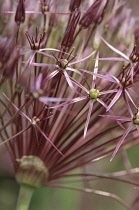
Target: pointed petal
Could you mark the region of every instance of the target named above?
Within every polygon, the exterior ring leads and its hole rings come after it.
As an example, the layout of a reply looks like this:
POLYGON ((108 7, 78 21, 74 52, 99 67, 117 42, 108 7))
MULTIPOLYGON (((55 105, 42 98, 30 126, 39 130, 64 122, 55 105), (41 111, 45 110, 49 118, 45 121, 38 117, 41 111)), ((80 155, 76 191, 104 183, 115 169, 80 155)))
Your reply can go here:
MULTIPOLYGON (((105 58, 98 58, 98 60, 103 60, 108 61, 106 60, 111 61, 130 61, 124 58, 116 57, 107 57, 105 58)), ((94 60, 96 60, 95 58, 94 60)))
POLYGON ((90 103, 88 112, 87 119, 85 124, 84 133, 84 139, 86 136, 88 127, 91 115, 91 114, 93 107, 93 100, 91 100, 90 103))
POLYGON ((42 103, 55 102, 59 102, 69 100, 68 98, 61 98, 49 97, 41 96, 43 97, 39 97, 39 101, 44 102, 42 103))
POLYGON ((79 71, 73 68, 69 67, 67 67, 66 70, 69 70, 77 73, 83 77, 84 78, 85 78, 83 74, 79 71))
POLYGON ((56 70, 49 75, 43 80, 43 84, 51 79, 59 73, 59 70, 56 70))
MULTIPOLYGON (((30 64, 30 65, 35 66, 48 67, 56 67, 58 66, 54 64, 50 64, 38 63, 33 62, 31 63, 30 64)), ((25 63, 25 64, 29 62, 27 61, 21 61, 21 63, 25 63)))
POLYGON ((84 90, 88 95, 89 93, 89 91, 77 81, 71 77, 69 75, 70 78, 73 82, 74 83, 79 87, 84 90))
POLYGON ((70 87, 75 93, 80 94, 74 87, 69 76, 66 71, 63 71, 65 77, 67 82, 70 87))
POLYGON ((118 54, 120 55, 128 61, 130 62, 129 58, 123 53, 111 45, 103 38, 102 38, 100 34, 99 35, 100 37, 108 47, 118 54))
POLYGON ((130 71, 131 78, 131 82, 134 83, 133 79, 134 71, 134 67, 132 67, 130 71))
POLYGON ((99 71, 99 73, 102 73, 108 76, 105 76, 107 78, 108 77, 109 79, 113 79, 113 82, 119 84, 120 84, 120 82, 118 78, 108 72, 99 71))
POLYGON ((51 51, 62 52, 60 50, 53 48, 43 48, 38 51, 48 51, 46 50, 51 51))
POLYGON ((131 118, 124 117, 120 116, 110 115, 99 115, 99 116, 111 119, 123 121, 131 121, 131 118))
POLYGON ((119 149, 125 139, 131 130, 133 126, 133 124, 131 123, 128 128, 125 132, 120 140, 117 145, 114 151, 110 160, 111 161, 112 161, 119 149))
POLYGON ((92 84, 92 88, 95 88, 96 86, 96 76, 97 78, 96 74, 98 73, 98 63, 99 53, 97 53, 96 58, 94 69, 94 71, 95 75, 93 75, 92 84))
MULTIPOLYGON (((128 101, 125 94, 126 91, 126 93, 128 95, 127 93, 129 92, 127 91, 126 90, 125 88, 125 92, 123 91, 123 97, 128 110, 131 116, 132 119, 134 116, 133 112, 132 111, 128 101)), ((135 105, 136 109, 138 108, 136 107, 135 105)))
POLYGON ((30 66, 36 53, 37 52, 32 52, 34 53, 30 55, 27 62, 26 63, 26 67, 30 66))
POLYGON ((82 100, 87 99, 87 96, 81 96, 83 97, 78 97, 65 102, 55 106, 51 107, 50 106, 50 110, 52 108, 57 108, 67 105, 74 103, 75 103, 82 100))
POLYGON ((136 105, 135 104, 128 91, 125 89, 125 91, 129 99, 135 108, 137 109, 136 105))
MULTIPOLYGON (((98 98, 97 101, 103 105, 107 110, 108 108, 108 107, 103 101, 98 98)), ((117 124, 122 128, 125 129, 123 125, 118 121, 117 120, 117 124)), ((111 109, 109 111, 111 115, 115 116, 115 115, 111 109)))
POLYGON ((112 100, 108 107, 106 111, 109 111, 112 106, 114 105, 121 95, 122 93, 122 89, 120 88, 112 100))
POLYGON ((88 73, 92 75, 96 75, 96 77, 100 78, 105 79, 114 83, 118 83, 116 81, 108 76, 100 75, 102 74, 97 74, 93 72, 88 71, 84 69, 79 69, 82 71, 86 73, 88 73))
POLYGON ((107 110, 108 106, 99 98, 95 99, 101 104, 103 105, 101 106, 104 106, 107 110))
POLYGON ((94 54, 95 54, 96 51, 92 52, 91 54, 84 58, 80 60, 72 62, 68 64, 70 66, 75 64, 80 63, 86 60, 92 56, 94 54))
POLYGON ((42 52, 39 50, 38 53, 47 57, 49 57, 55 60, 57 59, 52 55, 50 55, 46 53, 42 52))
POLYGON ((101 91, 100 94, 101 95, 112 93, 117 92, 117 89, 112 89, 114 90, 101 91))

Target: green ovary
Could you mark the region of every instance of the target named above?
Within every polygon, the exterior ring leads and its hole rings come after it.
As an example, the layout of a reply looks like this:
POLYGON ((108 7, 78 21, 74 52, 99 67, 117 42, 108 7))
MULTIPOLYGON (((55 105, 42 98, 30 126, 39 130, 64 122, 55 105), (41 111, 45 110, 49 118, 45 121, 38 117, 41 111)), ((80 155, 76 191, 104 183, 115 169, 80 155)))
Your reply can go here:
POLYGON ((60 67, 63 69, 65 69, 68 63, 69 62, 65 59, 64 58, 61 62, 60 60, 60 67))
POLYGON ((89 94, 90 98, 92 99, 96 99, 99 95, 100 94, 99 90, 95 89, 90 89, 89 94))
POLYGON ((139 125, 139 115, 136 115, 133 121, 133 123, 139 125))

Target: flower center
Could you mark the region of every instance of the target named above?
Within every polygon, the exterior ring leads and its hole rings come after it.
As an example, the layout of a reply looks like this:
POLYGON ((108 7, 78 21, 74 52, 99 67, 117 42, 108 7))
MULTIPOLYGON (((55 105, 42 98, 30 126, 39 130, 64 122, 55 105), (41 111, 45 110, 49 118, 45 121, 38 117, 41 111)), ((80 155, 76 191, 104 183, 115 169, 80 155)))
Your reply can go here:
POLYGON ((139 114, 137 114, 133 120, 133 123, 139 125, 139 114))
POLYGON ((32 118, 32 125, 36 125, 38 121, 39 123, 40 119, 35 116, 32 118))
POLYGON ((91 99, 96 99, 98 97, 100 93, 98 89, 90 89, 89 91, 89 95, 91 99))
POLYGON ((61 69, 62 70, 63 70, 67 67, 68 63, 68 60, 64 59, 63 60, 58 63, 60 64, 58 64, 61 69))

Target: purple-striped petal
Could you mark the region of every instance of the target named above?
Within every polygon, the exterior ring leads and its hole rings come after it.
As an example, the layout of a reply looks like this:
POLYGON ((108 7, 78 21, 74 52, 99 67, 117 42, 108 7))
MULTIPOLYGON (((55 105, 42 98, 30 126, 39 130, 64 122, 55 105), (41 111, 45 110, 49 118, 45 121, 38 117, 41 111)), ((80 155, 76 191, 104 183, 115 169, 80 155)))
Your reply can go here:
POLYGON ((135 104, 128 91, 125 89, 125 91, 129 99, 135 108, 137 109, 136 105, 135 104))
POLYGON ((65 77, 67 82, 70 87, 75 93, 80 94, 74 87, 69 76, 66 71, 63 71, 65 77))
POLYGON ((112 89, 114 90, 101 91, 100 94, 101 95, 112 93, 117 92, 117 89, 112 89))
POLYGON ((106 111, 109 111, 110 109, 116 102, 120 97, 122 93, 122 89, 120 88, 112 100, 108 107, 106 111))
POLYGON ((59 73, 59 70, 56 70, 53 72, 44 79, 43 84, 51 79, 59 73))
MULTIPOLYGON (((125 92, 123 92, 123 96, 125 103, 129 112, 131 116, 132 119, 134 116, 133 112, 132 111, 128 101, 125 94, 124 94, 126 91, 126 90, 125 88, 125 92)), ((129 92, 127 92, 127 93, 128 93, 129 92)), ((136 108, 137 110, 137 107, 136 108)))
POLYGON ((43 52, 39 50, 38 53, 43 55, 47 57, 49 57, 56 60, 57 59, 53 56, 43 52))
MULTIPOLYGON (((30 65, 35 66, 48 67, 59 67, 57 65, 53 64, 49 64, 37 63, 33 63, 35 62, 31 63, 30 65)), ((21 61, 21 63, 27 63, 29 61, 21 61)))
POLYGON ((56 105, 49 108, 52 109, 50 108, 54 109, 52 108, 57 108, 67 105, 78 102, 80 101, 88 98, 87 96, 81 96, 83 97, 78 97, 65 102, 58 105, 56 105))
POLYGON ((33 52, 29 57, 27 63, 26 62, 26 67, 31 65, 33 60, 36 53, 37 52, 33 52))
POLYGON ((130 61, 124 58, 116 57, 105 57, 107 58, 103 58, 93 59, 96 60, 103 60, 108 61, 106 60, 111 61, 130 61))
POLYGON ((131 78, 131 82, 134 83, 133 79, 134 71, 134 67, 132 67, 130 71, 131 78))
POLYGON ((99 74, 97 74, 93 72, 88 71, 83 69, 79 69, 82 71, 86 73, 88 73, 92 75, 97 75, 95 76, 103 79, 105 79, 114 83, 117 83, 114 79, 110 78, 110 77, 99 74))
POLYGON ((98 115, 105 118, 113 119, 114 120, 127 121, 131 121, 131 118, 119 116, 111 115, 98 115))
POLYGON ((94 74, 92 80, 92 86, 91 84, 92 88, 94 88, 96 87, 96 76, 97 78, 96 74, 98 73, 98 63, 99 53, 97 53, 96 58, 94 69, 95 76, 94 74))
POLYGON ((128 128, 125 132, 120 140, 117 145, 114 151, 110 160, 111 161, 112 161, 119 149, 125 139, 131 130, 133 126, 133 124, 131 123, 128 128))
POLYGON ((96 51, 92 52, 91 54, 84 58, 80 60, 72 62, 68 64, 70 66, 75 64, 80 63, 86 60, 92 56, 96 51))
POLYGON ((79 71, 73 68, 67 67, 66 70, 69 70, 77 73, 83 77, 84 78, 85 78, 83 74, 79 71))
POLYGON ((99 98, 95 99, 101 104, 103 105, 101 106, 104 106, 107 110, 108 106, 99 98))
POLYGON ((127 56, 123 53, 111 45, 103 38, 102 38, 100 34, 99 35, 100 37, 107 46, 115 52, 120 55, 124 58, 126 59, 126 61, 130 62, 129 58, 127 57, 129 56, 127 56))
POLYGON ((89 106, 89 108, 87 118, 85 125, 84 132, 84 139, 86 136, 87 132, 90 119, 93 107, 93 100, 91 100, 89 106))
POLYGON ((88 95, 89 93, 89 91, 77 81, 71 77, 69 75, 70 78, 73 82, 74 83, 79 87, 84 90, 88 95))
MULTIPOLYGON (((103 105, 107 110, 108 108, 107 104, 106 104, 101 100, 98 98, 97 97, 97 101, 103 105)), ((125 129, 123 125, 118 121, 117 120, 117 124, 122 128, 125 129)), ((109 111, 111 115, 115 116, 111 109, 109 111)))
POLYGON ((106 74, 107 75, 106 79, 108 77, 110 80, 112 78, 114 83, 120 84, 120 82, 117 77, 116 77, 108 72, 98 71, 100 73, 106 74))

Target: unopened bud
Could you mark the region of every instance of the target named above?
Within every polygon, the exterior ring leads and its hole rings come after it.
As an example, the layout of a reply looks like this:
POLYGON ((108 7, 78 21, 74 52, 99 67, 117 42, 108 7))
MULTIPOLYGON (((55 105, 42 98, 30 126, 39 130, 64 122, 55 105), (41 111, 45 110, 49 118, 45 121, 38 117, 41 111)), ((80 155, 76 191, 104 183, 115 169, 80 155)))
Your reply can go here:
POLYGON ((78 9, 81 3, 81 0, 71 0, 70 3, 69 9, 72 13, 77 7, 78 9))
POLYGON ((63 47, 68 48, 70 48, 72 45, 74 41, 74 34, 78 23, 80 18, 80 12, 77 8, 73 13, 70 20, 69 24, 67 26, 64 37, 61 44, 62 49, 63 47))
POLYGON ((102 20, 103 14, 104 16, 104 11, 108 3, 108 0, 96 0, 83 16, 80 21, 79 24, 82 26, 80 27, 87 28, 91 25, 90 24, 94 23, 95 25, 101 22, 102 20))
POLYGON ((17 24, 18 26, 21 22, 22 24, 25 20, 25 9, 24 0, 19 0, 16 11, 15 17, 15 21, 17 24))

